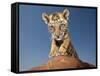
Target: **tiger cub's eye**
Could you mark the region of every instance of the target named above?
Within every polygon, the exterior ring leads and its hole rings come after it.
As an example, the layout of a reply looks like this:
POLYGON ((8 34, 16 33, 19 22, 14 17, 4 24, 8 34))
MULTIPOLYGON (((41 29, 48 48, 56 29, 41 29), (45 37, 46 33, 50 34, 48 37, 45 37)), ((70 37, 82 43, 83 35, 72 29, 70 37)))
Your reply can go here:
POLYGON ((60 27, 61 25, 61 29, 65 28, 65 24, 61 24, 60 27))
POLYGON ((49 26, 49 30, 51 33, 54 32, 54 27, 53 26, 49 26))
POLYGON ((64 31, 66 30, 66 25, 65 24, 61 24, 60 27, 61 30, 64 31))

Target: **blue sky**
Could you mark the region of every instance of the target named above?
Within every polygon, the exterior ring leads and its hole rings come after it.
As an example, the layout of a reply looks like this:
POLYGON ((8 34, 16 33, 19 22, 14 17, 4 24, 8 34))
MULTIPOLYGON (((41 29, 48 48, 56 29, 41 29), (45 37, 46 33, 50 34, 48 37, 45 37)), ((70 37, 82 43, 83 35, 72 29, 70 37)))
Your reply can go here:
POLYGON ((69 25, 69 29, 71 36, 72 42, 81 60, 91 63, 95 65, 96 63, 96 9, 92 8, 86 8, 68 7, 62 7, 42 6, 24 5, 20 5, 19 10, 19 61, 20 71, 26 71, 32 68, 40 65, 44 63, 49 59, 48 56, 50 48, 50 35, 48 31, 48 27, 47 26, 42 19, 42 13, 47 12, 49 14, 58 11, 58 12, 62 12, 65 8, 68 8, 70 10, 69 25))

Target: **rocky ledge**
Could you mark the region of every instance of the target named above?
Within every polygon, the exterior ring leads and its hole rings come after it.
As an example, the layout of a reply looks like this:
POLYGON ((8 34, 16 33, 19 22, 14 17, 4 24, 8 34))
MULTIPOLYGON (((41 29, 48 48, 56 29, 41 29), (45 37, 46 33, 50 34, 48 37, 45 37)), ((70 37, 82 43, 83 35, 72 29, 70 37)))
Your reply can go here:
POLYGON ((37 67, 33 67, 31 70, 31 71, 42 70, 50 70, 63 69, 75 69, 88 68, 94 68, 95 66, 91 64, 84 62, 79 59, 74 58, 74 57, 61 56, 58 56, 51 58, 47 61, 48 62, 44 64, 37 67))

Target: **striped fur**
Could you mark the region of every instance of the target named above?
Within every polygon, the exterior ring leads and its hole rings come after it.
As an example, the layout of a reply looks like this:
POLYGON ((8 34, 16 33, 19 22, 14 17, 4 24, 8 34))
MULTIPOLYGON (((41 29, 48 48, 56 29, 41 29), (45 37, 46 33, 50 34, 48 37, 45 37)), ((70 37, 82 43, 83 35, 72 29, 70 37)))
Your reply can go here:
POLYGON ((44 21, 48 26, 48 28, 51 34, 52 38, 51 47, 49 55, 49 57, 52 57, 60 55, 65 55, 70 57, 71 56, 77 58, 78 58, 78 56, 75 49, 72 44, 70 36, 68 30, 68 23, 69 11, 70 10, 66 9, 61 13, 62 12, 57 12, 50 15, 49 15, 45 13, 42 14, 42 17, 44 21))

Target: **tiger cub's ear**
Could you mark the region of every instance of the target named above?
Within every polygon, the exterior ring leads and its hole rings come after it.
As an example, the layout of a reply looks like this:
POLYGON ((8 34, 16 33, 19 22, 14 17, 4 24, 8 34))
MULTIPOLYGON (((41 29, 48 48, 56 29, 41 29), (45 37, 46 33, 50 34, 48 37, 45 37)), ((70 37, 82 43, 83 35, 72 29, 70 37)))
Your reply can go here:
POLYGON ((42 16, 42 18, 45 22, 47 25, 49 22, 49 15, 47 13, 43 13, 42 16))
POLYGON ((68 8, 67 10, 66 8, 63 12, 63 17, 68 20, 69 12, 68 8))

